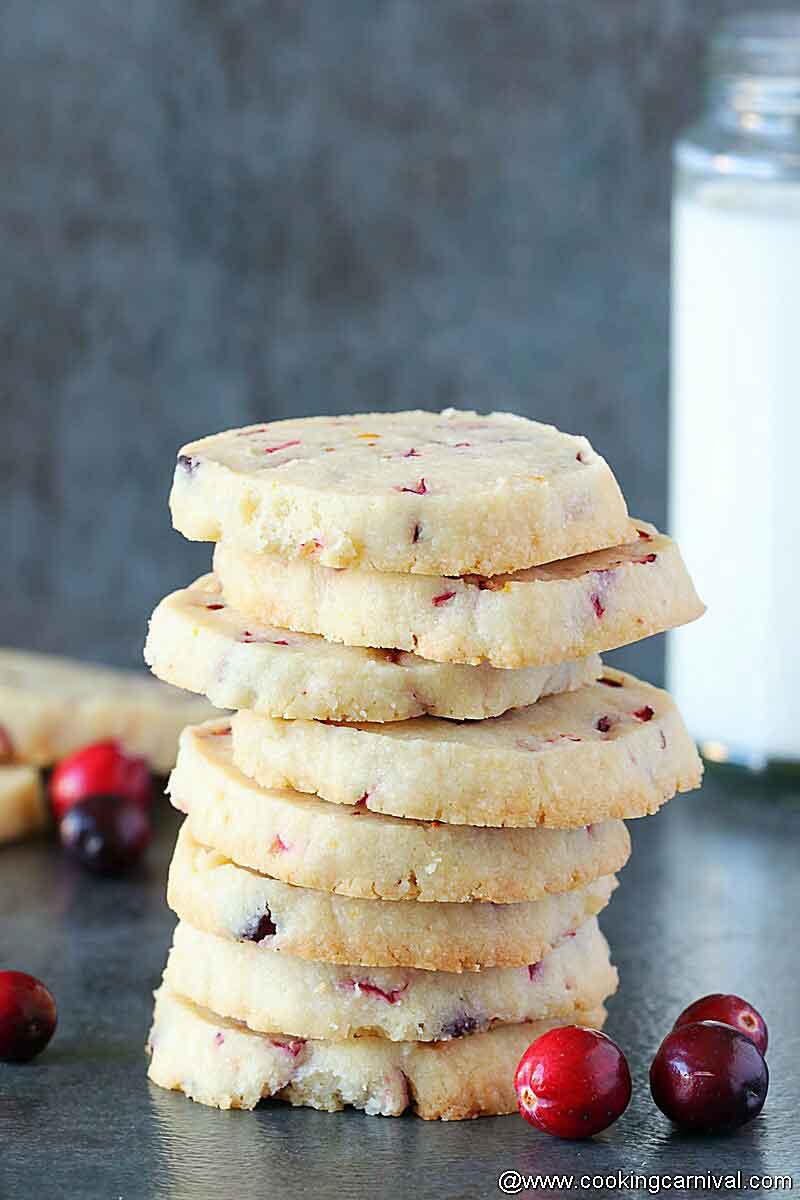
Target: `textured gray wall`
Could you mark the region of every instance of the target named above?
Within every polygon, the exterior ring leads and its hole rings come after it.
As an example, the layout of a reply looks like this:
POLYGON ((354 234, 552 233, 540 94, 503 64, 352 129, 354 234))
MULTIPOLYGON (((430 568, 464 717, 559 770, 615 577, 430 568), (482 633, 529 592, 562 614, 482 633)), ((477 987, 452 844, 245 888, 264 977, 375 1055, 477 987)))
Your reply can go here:
MULTIPOLYGON (((204 570, 209 553, 170 532, 166 498, 175 450, 183 441, 225 427, 282 415, 420 406, 510 407, 588 434, 615 466, 634 512, 662 522, 665 504, 669 146, 699 104, 702 39, 723 14, 746 6, 714 0, 203 0, 5 0, 0 9, 0 313, 2 398, 0 464, 7 543, 3 615, 7 641, 122 663, 138 663, 145 619, 158 597, 204 570)), ((655 642, 628 653, 626 662, 659 677, 661 648, 655 642)))

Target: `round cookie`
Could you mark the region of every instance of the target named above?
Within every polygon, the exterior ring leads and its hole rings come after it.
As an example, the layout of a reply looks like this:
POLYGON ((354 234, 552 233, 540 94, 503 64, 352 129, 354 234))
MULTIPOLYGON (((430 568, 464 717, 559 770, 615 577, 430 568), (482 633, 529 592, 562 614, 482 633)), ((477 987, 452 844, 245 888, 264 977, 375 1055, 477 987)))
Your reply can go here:
POLYGON ((366 807, 344 807, 288 790, 266 790, 234 768, 229 723, 218 721, 184 729, 177 763, 168 785, 173 805, 189 816, 189 829, 196 840, 244 866, 291 884, 364 899, 464 902, 475 899, 503 903, 538 900, 547 894, 567 891, 619 870, 627 860, 631 844, 623 822, 611 821, 581 829, 482 829, 408 820, 370 812, 366 807))
POLYGON ((676 793, 699 786, 703 764, 669 694, 621 672, 607 669, 602 679, 575 692, 546 698, 533 705, 484 721, 459 723, 428 716, 393 724, 344 724, 314 721, 287 722, 242 711, 232 718, 234 764, 265 787, 290 787, 338 804, 364 805, 368 810, 401 817, 475 826, 572 828, 613 818, 634 818, 652 813, 676 793))
POLYGON ((334 570, 318 563, 315 556, 286 563, 272 555, 245 552, 233 544, 221 543, 215 548, 214 569, 228 602, 250 618, 355 646, 385 647, 409 651, 432 661, 477 665, 485 662, 502 669, 530 668, 582 657, 631 643, 698 618, 704 610, 674 542, 641 522, 624 532, 635 541, 506 575, 457 578, 384 573, 366 569, 334 570))
POLYGON ((4 648, 0 652, 0 750, 8 744, 13 760, 46 767, 91 742, 109 738, 119 739, 128 751, 145 757, 153 770, 164 774, 174 766, 179 732, 186 724, 207 719, 215 712, 207 702, 190 697, 137 671, 120 670, 64 658, 4 648))
POLYGON ((457 575, 472 571, 494 574, 614 544, 623 537, 628 517, 624 501, 610 468, 586 440, 506 412, 484 416, 450 409, 438 414, 420 411, 288 420, 221 433, 184 446, 178 457, 170 500, 174 527, 194 541, 224 540, 255 553, 265 551, 289 560, 313 551, 329 567, 371 566, 375 570, 457 575))
POLYGON ((381 1036, 393 1041, 445 1041, 497 1025, 552 1018, 592 1010, 617 989, 617 972, 610 964, 607 944, 593 917, 537 963, 517 968, 495 968, 460 974, 402 968, 368 968, 305 961, 250 943, 221 939, 180 922, 177 926, 163 979, 171 990, 221 1015, 242 1021, 259 1032, 282 1032, 296 1037, 341 1040, 364 1036, 381 1036))
MULTIPOLYGON (((339 1111, 349 1104, 371 1115, 398 1116, 409 1106, 423 1119, 457 1120, 517 1111, 513 1079, 517 1063, 530 1043, 558 1022, 546 1021, 498 1027, 487 1032, 444 1043, 399 1043, 371 1037, 340 1041, 308 1040, 255 1033, 243 1024, 221 1017, 162 987, 156 994, 154 1018, 148 1041, 149 1078, 161 1087, 181 1092, 197 1102, 223 1109, 253 1109, 261 1099, 272 1097, 326 1111, 339 1111)), ((605 1022, 604 1008, 581 1014, 581 1022, 599 1030, 605 1022)))
POLYGON ((273 717, 388 722, 401 721, 427 713, 454 719, 483 719, 536 701, 540 696, 576 689, 598 677, 602 666, 597 655, 565 663, 513 671, 433 662, 405 652, 335 645, 316 635, 297 633, 252 622, 226 603, 214 575, 207 575, 186 589, 167 596, 152 614, 144 657, 159 679, 207 696, 219 708, 248 709, 273 717))
POLYGON ((501 905, 485 903, 456 904, 356 899, 289 885, 235 865, 226 857, 195 842, 186 824, 181 828, 169 873, 167 902, 180 919, 201 930, 229 940, 250 941, 299 958, 360 966, 403 967, 454 972, 492 967, 518 967, 540 960, 559 940, 606 906, 617 883, 613 876, 605 876, 581 888, 533 902, 501 905))
POLYGON ((9 842, 41 831, 47 826, 47 809, 43 797, 40 774, 37 768, 24 765, 0 765, 0 843, 9 842))

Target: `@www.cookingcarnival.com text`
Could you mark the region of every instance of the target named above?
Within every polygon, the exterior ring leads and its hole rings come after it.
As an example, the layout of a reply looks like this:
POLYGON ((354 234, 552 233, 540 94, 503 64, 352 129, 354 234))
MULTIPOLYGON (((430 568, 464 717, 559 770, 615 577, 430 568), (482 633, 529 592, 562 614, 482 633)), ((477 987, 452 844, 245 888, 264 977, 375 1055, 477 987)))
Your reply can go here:
POLYGON ((522 1195, 528 1192, 588 1192, 617 1191, 640 1192, 650 1195, 672 1192, 678 1193, 697 1190, 724 1192, 754 1191, 791 1193, 794 1186, 793 1177, 788 1175, 755 1175, 738 1171, 734 1172, 680 1173, 665 1175, 618 1171, 610 1174, 596 1173, 585 1173, 578 1175, 554 1174, 528 1174, 511 1169, 502 1172, 496 1181, 500 1192, 506 1195, 522 1195))

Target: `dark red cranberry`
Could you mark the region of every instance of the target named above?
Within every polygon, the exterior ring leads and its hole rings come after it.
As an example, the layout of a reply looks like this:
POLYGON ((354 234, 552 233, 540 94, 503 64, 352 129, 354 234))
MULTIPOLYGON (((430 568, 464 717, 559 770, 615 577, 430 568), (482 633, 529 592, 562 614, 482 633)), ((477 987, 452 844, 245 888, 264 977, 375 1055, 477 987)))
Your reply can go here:
POLYGON ((55 1001, 51 993, 38 979, 24 972, 8 970, 0 972, 0 1061, 21 1063, 28 1061, 40 1053, 52 1038, 57 1024, 57 1011, 55 1001))
POLYGON ((7 763, 13 761, 15 753, 14 748, 13 741, 4 726, 0 725, 0 763, 7 763))
POLYGON ((633 712, 633 716, 637 719, 643 722, 648 722, 654 717, 654 710, 650 705, 646 705, 641 708, 633 712))
POLYGON ((594 611, 598 619, 602 618, 605 612, 605 608, 599 596, 594 592, 591 597, 591 603, 594 611))
POLYGON ((765 1060, 752 1039, 729 1025, 714 1021, 697 1021, 672 1030, 663 1041, 651 1065, 650 1084, 653 1099, 662 1112, 676 1124, 690 1130, 713 1132, 730 1131, 754 1119, 762 1109, 767 1094, 769 1078, 765 1060))
POLYGON ((625 1056, 614 1042, 599 1031, 572 1025, 552 1029, 534 1041, 522 1057, 514 1076, 520 1114, 539 1130, 564 1138, 585 1138, 601 1132, 614 1122, 627 1108, 631 1095, 631 1077, 625 1056))
POLYGON ((87 796, 103 794, 118 796, 133 802, 148 810, 152 799, 152 781, 148 765, 144 758, 126 753, 118 741, 106 740, 86 746, 61 761, 52 773, 49 786, 50 800, 55 820, 59 821, 70 807, 87 796))
POLYGON ((459 1013, 451 1021, 442 1027, 441 1036, 442 1040, 456 1039, 476 1032, 483 1028, 483 1023, 473 1015, 465 1013, 459 1013))
POLYGON ((432 604, 437 607, 441 607, 455 597, 455 591, 446 591, 439 594, 432 599, 432 604))
POLYGON ((217 611, 225 609, 225 605, 221 603, 212 603, 205 606, 207 610, 213 611, 217 611))
POLYGON ((177 466, 189 476, 193 475, 199 465, 199 461, 191 456, 180 454, 177 459, 177 466))
POLYGON ((766 1024, 758 1010, 741 998, 732 994, 715 993, 706 996, 696 1001, 685 1009, 676 1020, 674 1028, 698 1021, 714 1021, 723 1023, 731 1026, 747 1036, 753 1041, 762 1055, 766 1054, 768 1043, 768 1032, 766 1024))
POLYGON ((602 733, 606 733, 610 731, 614 720, 608 716, 602 716, 597 720, 595 728, 602 733))
POLYGON ((120 874, 132 867, 140 858, 151 838, 150 818, 141 805, 118 796, 108 795, 94 795, 81 800, 68 809, 59 825, 59 836, 66 851, 86 868, 96 873, 112 875, 120 874))
POLYGON ((420 523, 415 523, 412 533, 412 543, 416 544, 419 540, 421 531, 420 523))
POLYGON ((248 940, 258 943, 275 934, 277 929, 272 917, 269 907, 266 907, 264 913, 255 917, 245 928, 240 935, 243 940, 248 940))

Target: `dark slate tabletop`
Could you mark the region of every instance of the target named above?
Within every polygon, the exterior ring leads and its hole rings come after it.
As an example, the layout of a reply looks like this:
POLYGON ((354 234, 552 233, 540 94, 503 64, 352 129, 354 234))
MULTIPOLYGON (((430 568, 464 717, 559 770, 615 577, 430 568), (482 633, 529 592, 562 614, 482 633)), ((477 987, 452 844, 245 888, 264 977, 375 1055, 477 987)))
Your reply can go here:
MULTIPOLYGON (((607 1030, 628 1053, 635 1084, 631 1106, 615 1127, 588 1143, 566 1143, 539 1134, 516 1116, 450 1124, 365 1117, 359 1113, 324 1114, 267 1102, 253 1113, 212 1111, 147 1083, 143 1048, 150 1012, 150 993, 157 984, 173 921, 163 902, 165 873, 178 820, 165 806, 146 871, 124 882, 99 881, 69 866, 52 842, 29 843, 0 850, 0 966, 31 971, 48 983, 58 1000, 60 1021, 56 1039, 35 1063, 0 1067, 0 1197, 77 1197, 81 1200, 284 1197, 486 1197, 499 1196, 500 1172, 612 1175, 617 1172, 662 1175, 742 1172, 742 1195, 749 1175, 793 1174, 800 1193, 800 963, 798 959, 800 792, 716 776, 696 795, 677 799, 655 818, 632 823, 634 853, 603 923, 621 974, 621 990, 611 1004, 607 1030), (683 1005, 716 989, 742 993, 765 1013, 770 1029, 771 1086, 765 1110, 752 1125, 727 1138, 689 1137, 676 1133, 651 1103, 646 1081, 650 1057, 683 1005)), ((699 1181, 682 1194, 714 1193, 699 1181)), ((566 1193, 553 1184, 537 1191, 543 1197, 566 1193)), ((623 1183, 597 1195, 630 1195, 623 1183)), ((592 1187, 576 1184, 574 1194, 592 1195, 592 1187)))

